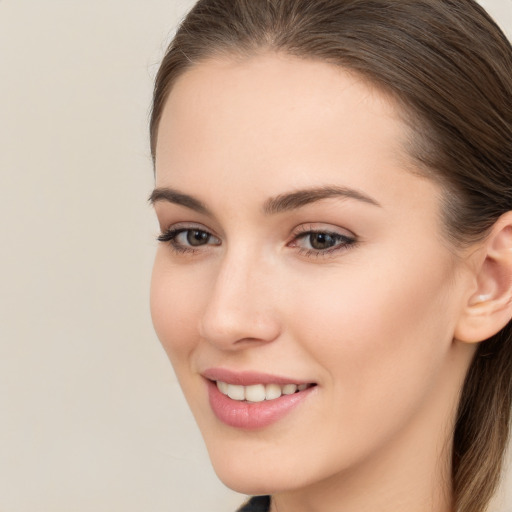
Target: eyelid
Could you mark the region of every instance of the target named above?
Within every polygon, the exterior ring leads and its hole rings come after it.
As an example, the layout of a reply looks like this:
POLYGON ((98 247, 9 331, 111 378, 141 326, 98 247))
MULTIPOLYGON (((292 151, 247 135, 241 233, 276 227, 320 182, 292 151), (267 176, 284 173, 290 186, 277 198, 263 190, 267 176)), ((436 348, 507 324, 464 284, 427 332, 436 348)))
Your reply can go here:
POLYGON ((161 228, 161 235, 174 231, 185 230, 195 230, 202 231, 206 232, 210 234, 214 237, 220 239, 219 235, 215 231, 199 222, 178 222, 171 224, 165 228, 161 228))
POLYGON ((320 223, 307 223, 297 226, 293 231, 292 236, 300 236, 301 234, 316 233, 326 233, 333 234, 353 239, 358 239, 357 235, 348 229, 337 226, 333 226, 332 224, 320 223))

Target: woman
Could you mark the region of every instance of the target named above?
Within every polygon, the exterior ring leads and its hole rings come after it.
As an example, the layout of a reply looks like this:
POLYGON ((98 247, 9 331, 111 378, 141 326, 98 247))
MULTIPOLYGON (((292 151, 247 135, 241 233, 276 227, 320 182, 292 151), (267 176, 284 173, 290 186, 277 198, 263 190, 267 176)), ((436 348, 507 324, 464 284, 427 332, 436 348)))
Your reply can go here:
POLYGON ((481 7, 469 0, 200 0, 182 23, 162 63, 156 81, 150 132, 157 184, 151 196, 162 231, 153 274, 151 304, 154 324, 201 430, 217 474, 231 489, 263 497, 253 499, 243 510, 300 511, 388 511, 483 512, 498 483, 508 434, 511 403, 512 343, 509 326, 512 313, 512 50, 508 41, 481 7))

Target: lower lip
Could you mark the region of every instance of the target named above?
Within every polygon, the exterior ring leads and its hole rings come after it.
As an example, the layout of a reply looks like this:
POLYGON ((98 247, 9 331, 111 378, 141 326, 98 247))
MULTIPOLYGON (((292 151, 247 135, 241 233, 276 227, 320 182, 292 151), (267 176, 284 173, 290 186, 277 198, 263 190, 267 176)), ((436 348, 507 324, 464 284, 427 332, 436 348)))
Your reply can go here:
POLYGON ((283 395, 279 398, 255 403, 233 400, 219 391, 215 382, 207 381, 210 405, 216 417, 226 425, 237 428, 250 430, 264 428, 278 421, 290 412, 308 397, 316 386, 311 387, 299 392, 289 395, 283 395))

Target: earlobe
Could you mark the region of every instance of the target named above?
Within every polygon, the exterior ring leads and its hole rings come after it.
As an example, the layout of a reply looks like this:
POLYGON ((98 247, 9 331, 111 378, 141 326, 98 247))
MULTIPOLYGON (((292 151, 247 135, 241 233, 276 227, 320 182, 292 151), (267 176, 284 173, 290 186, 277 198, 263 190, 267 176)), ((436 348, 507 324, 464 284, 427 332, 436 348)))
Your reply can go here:
POLYGON ((489 338, 501 330, 512 319, 512 212, 507 212, 496 222, 488 236, 482 244, 482 248, 478 252, 479 258, 474 277, 476 286, 465 306, 455 331, 455 339, 469 343, 476 343, 489 338))

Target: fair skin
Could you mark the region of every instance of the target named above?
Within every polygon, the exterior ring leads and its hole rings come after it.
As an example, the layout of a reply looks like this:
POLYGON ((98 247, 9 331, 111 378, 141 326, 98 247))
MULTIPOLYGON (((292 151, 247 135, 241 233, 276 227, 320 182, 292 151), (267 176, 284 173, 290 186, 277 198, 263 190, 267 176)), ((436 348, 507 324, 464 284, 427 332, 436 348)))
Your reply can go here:
POLYGON ((173 230, 158 247, 152 280, 151 303, 153 322, 201 430, 217 474, 231 488, 247 494, 273 494, 272 510, 283 512, 447 512, 451 510, 450 470, 453 423, 461 387, 476 346, 473 342, 487 337, 464 322, 468 307, 481 292, 476 274, 487 259, 483 250, 456 251, 444 237, 441 216, 441 187, 413 171, 416 165, 404 150, 409 133, 392 101, 353 75, 331 65, 268 53, 243 60, 222 58, 197 64, 178 79, 167 102, 160 125, 156 153, 156 188, 153 201, 163 235, 173 230), (233 426, 217 416, 208 398, 212 367, 236 373, 259 372, 310 385, 296 406, 268 425, 233 426), (308 191, 295 200, 275 200, 300 191, 308 191))

